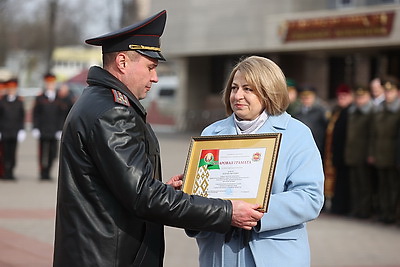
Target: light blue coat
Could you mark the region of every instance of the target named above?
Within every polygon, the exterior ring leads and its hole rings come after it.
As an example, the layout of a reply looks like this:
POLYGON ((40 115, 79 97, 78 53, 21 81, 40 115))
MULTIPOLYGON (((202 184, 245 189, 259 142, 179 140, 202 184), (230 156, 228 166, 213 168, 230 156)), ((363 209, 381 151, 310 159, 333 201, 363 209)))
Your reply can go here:
MULTIPOLYGON (((225 243, 225 235, 216 233, 187 231, 188 235, 196 238, 199 248, 200 267, 207 267, 260 266, 265 267, 295 267, 310 266, 310 252, 306 227, 306 222, 314 219, 318 216, 323 205, 323 187, 324 177, 320 154, 310 131, 308 127, 285 112, 278 116, 271 116, 256 133, 282 133, 281 142, 268 210, 261 219, 259 224, 251 232, 250 246, 242 247, 242 235, 232 237, 230 243, 225 243)), ((225 119, 216 122, 204 129, 201 135, 233 135, 237 134, 235 127, 233 115, 225 119)))

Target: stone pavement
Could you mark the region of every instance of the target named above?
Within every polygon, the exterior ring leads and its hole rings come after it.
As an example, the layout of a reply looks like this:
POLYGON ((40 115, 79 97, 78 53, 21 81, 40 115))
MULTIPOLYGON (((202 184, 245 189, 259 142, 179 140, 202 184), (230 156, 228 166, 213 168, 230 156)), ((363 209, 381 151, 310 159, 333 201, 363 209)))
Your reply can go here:
MULTIPOLYGON (((47 267, 52 265, 52 250, 54 234, 54 222, 56 191, 56 179, 52 182, 40 182, 38 178, 38 169, 36 155, 37 142, 28 134, 27 139, 19 145, 18 164, 15 174, 19 179, 15 182, 0 181, 0 267, 47 267)), ((358 220, 326 214, 322 214, 318 219, 308 224, 312 257, 312 266, 319 267, 396 267, 400 267, 400 228, 393 225, 386 225, 366 220, 358 220)), ((172 267, 198 266, 197 261, 198 254, 195 241, 186 237, 182 230, 166 227, 166 244, 165 267, 172 267)), ((178 134, 158 133, 159 139, 161 145, 163 169, 165 179, 183 171, 190 139, 190 134, 178 134)), ((57 166, 52 171, 54 179, 57 175, 57 166)))

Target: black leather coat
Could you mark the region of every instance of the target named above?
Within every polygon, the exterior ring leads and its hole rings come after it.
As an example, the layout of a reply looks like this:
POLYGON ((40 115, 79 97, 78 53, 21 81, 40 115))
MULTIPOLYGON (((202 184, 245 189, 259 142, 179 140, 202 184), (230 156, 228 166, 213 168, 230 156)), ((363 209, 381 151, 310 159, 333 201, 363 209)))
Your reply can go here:
POLYGON ((88 86, 75 104, 67 118, 64 126, 61 144, 60 166, 58 188, 54 260, 54 266, 103 266, 107 267, 124 266, 163 266, 164 242, 163 225, 179 227, 196 230, 226 232, 230 227, 232 212, 232 207, 229 201, 191 196, 175 190, 161 182, 160 150, 155 134, 145 120, 146 113, 140 103, 124 85, 108 72, 98 67, 92 67, 88 73, 88 86))

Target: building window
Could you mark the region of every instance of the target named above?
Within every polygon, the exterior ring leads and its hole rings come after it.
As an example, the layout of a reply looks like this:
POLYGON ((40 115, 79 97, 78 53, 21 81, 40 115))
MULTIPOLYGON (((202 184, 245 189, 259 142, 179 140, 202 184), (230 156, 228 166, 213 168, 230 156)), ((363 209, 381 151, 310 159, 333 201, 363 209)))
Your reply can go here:
POLYGON ((368 0, 366 1, 367 5, 374 5, 391 4, 399 4, 400 2, 400 0, 368 0))
POLYGON ((377 1, 383 4, 398 4, 400 1, 398 0, 379 0, 381 1, 377 1))
POLYGON ((336 8, 344 8, 355 7, 355 0, 336 0, 336 8))

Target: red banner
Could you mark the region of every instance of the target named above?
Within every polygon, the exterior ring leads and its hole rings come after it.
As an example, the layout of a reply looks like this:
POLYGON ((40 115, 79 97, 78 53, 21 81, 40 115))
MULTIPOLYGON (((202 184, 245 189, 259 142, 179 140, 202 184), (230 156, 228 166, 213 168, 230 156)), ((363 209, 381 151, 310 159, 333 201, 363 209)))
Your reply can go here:
POLYGON ((280 34, 282 35, 284 42, 333 39, 346 38, 384 37, 389 35, 392 30, 395 12, 391 11, 386 12, 341 16, 310 19, 289 20, 285 22, 280 30, 280 34))

